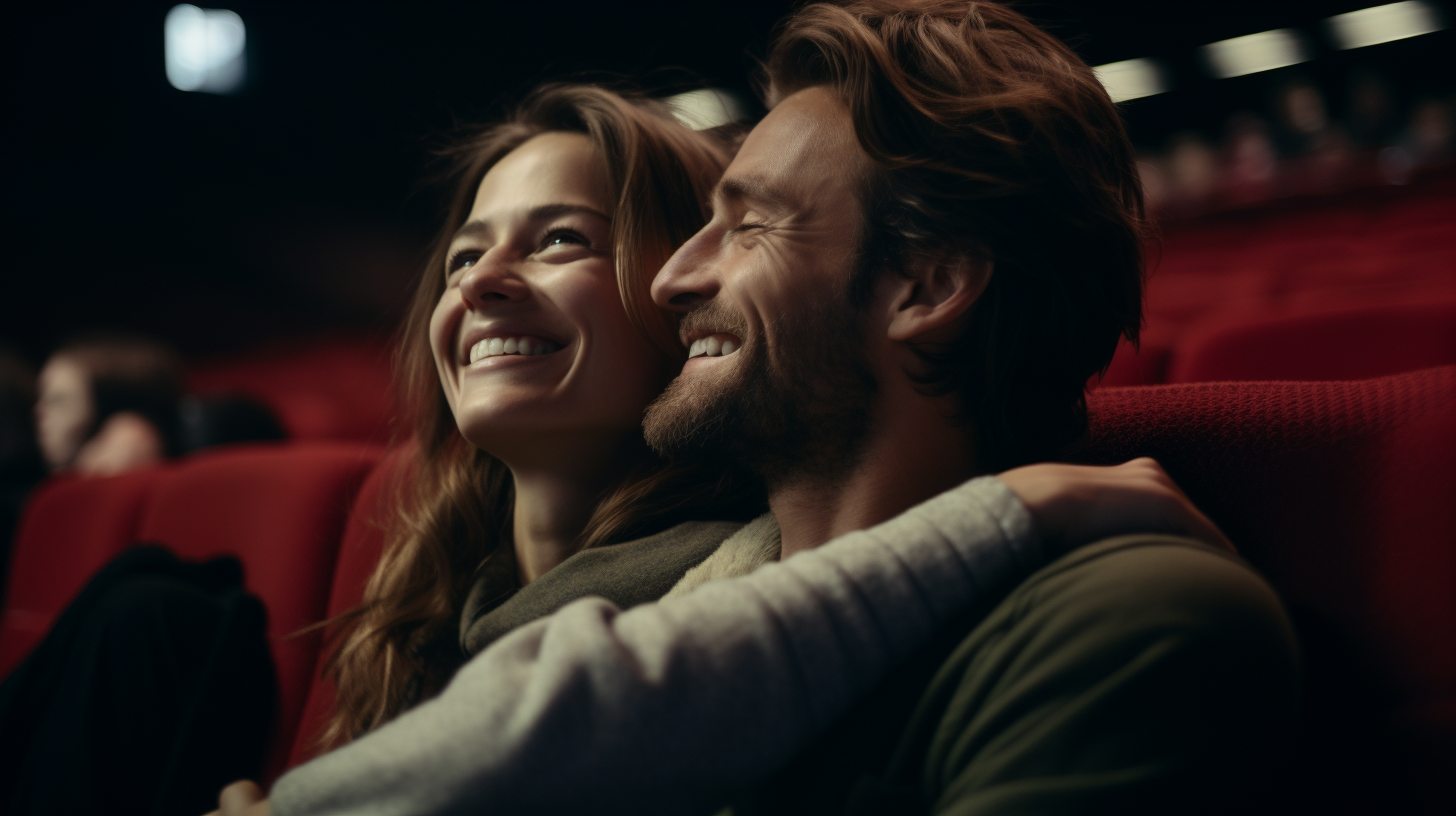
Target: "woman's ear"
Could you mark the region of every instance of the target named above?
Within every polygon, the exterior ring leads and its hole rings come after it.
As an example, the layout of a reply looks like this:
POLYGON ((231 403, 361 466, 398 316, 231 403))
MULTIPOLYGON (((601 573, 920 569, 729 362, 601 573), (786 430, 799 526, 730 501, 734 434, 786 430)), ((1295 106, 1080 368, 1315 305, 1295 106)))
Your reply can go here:
POLYGON ((919 259, 913 262, 898 275, 885 276, 893 281, 890 302, 888 338, 895 341, 947 342, 958 327, 961 319, 984 291, 992 275, 993 262, 987 257, 958 253, 919 259))

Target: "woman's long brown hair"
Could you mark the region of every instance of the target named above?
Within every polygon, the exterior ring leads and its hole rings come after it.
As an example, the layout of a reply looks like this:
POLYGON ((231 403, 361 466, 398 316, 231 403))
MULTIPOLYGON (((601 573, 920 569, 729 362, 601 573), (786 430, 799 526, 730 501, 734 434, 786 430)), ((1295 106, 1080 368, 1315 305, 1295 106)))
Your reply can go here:
MULTIPOLYGON (((594 86, 552 84, 535 92, 511 118, 464 141, 453 152, 458 184, 428 265, 423 271, 397 347, 396 368, 402 403, 416 447, 412 473, 401 485, 401 500, 380 563, 367 583, 362 604, 341 616, 326 670, 337 685, 337 707, 320 741, 329 747, 376 728, 415 703, 438 692, 466 658, 459 644, 459 618, 465 596, 479 575, 493 575, 491 593, 500 598, 515 589, 515 573, 513 563, 510 529, 514 498, 511 472, 498 460, 461 437, 441 389, 428 340, 428 322, 445 285, 446 255, 451 238, 468 216, 478 186, 490 167, 533 136, 555 130, 588 135, 604 160, 615 203, 610 229, 618 286, 628 315, 669 361, 679 364, 685 355, 668 317, 652 305, 648 287, 673 250, 705 223, 707 198, 727 161, 726 151, 708 136, 680 126, 660 104, 626 97, 594 86)), ((694 514, 704 517, 743 504, 744 482, 721 468, 666 464, 643 447, 625 479, 599 502, 577 544, 583 549, 653 530, 663 519, 694 514)))

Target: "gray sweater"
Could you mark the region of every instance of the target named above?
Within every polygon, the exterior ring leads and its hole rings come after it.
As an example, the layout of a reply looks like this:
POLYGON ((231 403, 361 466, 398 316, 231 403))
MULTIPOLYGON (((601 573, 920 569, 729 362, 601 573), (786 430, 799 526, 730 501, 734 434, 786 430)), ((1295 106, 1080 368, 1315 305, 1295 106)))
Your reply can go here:
POLYGON ((942 494, 881 525, 849 534, 743 577, 712 581, 686 594, 622 611, 601 598, 583 598, 496 641, 464 666, 443 693, 376 731, 284 775, 272 789, 271 806, 277 816, 339 814, 711 813, 736 791, 767 778, 796 755, 887 673, 976 600, 1006 590, 1043 564, 1027 512, 1009 489, 993 477, 982 477, 942 494))

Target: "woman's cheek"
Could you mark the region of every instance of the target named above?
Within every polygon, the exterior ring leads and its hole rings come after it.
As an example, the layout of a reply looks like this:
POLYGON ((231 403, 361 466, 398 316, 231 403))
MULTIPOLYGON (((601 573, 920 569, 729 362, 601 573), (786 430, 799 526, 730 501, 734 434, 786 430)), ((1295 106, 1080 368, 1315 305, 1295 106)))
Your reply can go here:
POLYGON ((455 303, 451 303, 451 290, 447 290, 438 302, 432 315, 429 327, 429 344, 443 391, 453 413, 456 407, 456 384, 457 375, 453 343, 463 311, 463 305, 456 296, 455 303))

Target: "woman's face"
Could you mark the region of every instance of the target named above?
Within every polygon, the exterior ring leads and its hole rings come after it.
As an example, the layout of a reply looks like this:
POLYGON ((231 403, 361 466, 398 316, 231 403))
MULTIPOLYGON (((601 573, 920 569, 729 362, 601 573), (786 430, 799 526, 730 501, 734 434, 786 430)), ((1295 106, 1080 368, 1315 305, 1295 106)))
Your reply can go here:
POLYGON ((534 137, 496 163, 481 181, 469 217, 452 241, 445 270, 446 286, 431 318, 430 341, 443 389, 462 434, 474 444, 510 462, 524 451, 639 432, 645 406, 660 392, 670 374, 662 357, 628 320, 618 290, 608 241, 612 203, 600 159, 588 137, 575 133, 553 132, 534 137))

